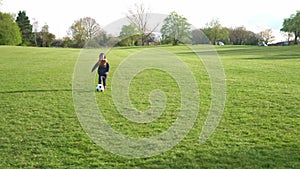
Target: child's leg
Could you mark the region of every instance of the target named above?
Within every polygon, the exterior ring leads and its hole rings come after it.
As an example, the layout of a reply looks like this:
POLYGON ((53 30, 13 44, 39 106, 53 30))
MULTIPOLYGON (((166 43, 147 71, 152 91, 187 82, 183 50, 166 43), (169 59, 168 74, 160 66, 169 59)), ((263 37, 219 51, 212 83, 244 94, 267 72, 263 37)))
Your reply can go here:
POLYGON ((106 76, 102 76, 102 78, 104 89, 106 89, 106 76))
POLYGON ((102 80, 101 81, 101 76, 99 74, 98 80, 98 84, 101 84, 102 80))

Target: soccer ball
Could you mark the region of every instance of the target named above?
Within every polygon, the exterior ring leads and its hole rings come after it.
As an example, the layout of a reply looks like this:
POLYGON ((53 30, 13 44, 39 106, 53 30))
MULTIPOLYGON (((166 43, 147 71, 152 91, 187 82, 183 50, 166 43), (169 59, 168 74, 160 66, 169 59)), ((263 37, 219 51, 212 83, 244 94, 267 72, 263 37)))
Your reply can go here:
POLYGON ((104 88, 102 84, 98 84, 96 87, 96 91, 101 92, 105 91, 104 90, 104 88))

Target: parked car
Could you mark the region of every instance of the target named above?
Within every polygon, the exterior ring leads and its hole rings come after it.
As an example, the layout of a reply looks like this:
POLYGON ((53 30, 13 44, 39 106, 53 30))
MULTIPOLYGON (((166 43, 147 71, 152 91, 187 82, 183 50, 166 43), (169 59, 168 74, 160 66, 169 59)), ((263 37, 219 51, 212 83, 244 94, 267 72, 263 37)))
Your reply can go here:
POLYGON ((221 41, 217 41, 217 45, 222 46, 224 46, 224 43, 221 41))

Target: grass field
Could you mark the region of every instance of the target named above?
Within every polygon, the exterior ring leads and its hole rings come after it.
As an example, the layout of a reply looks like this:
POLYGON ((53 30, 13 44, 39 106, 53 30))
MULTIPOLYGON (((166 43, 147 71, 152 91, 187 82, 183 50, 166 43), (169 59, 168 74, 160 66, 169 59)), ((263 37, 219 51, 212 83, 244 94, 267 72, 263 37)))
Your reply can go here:
MULTIPOLYGON (((204 143, 200 144, 198 139, 209 109, 211 96, 209 77, 202 62, 185 46, 172 46, 156 47, 173 53, 180 57, 191 69, 199 86, 200 100, 200 108, 198 116, 192 129, 184 139, 172 149, 154 157, 132 159, 116 155, 105 150, 93 142, 82 128, 79 122, 73 105, 72 90, 72 82, 74 67, 80 53, 80 49, 40 48, 0 46, 0 168, 35 168, 39 169, 60 168, 196 168, 300 168, 300 46, 286 47, 223 46, 216 47, 222 62, 226 76, 226 106, 219 125, 209 140, 204 143)), ((149 108, 148 96, 151 90, 158 88, 164 91, 168 101, 164 113, 154 122, 145 124, 131 122, 119 114, 114 106, 110 85, 105 93, 96 93, 96 99, 100 106, 104 116, 115 130, 133 137, 147 137, 156 135, 169 128, 176 119, 180 105, 179 90, 174 80, 168 75, 160 71, 152 70, 145 70, 137 75, 130 84, 130 99, 136 108, 143 111, 149 108), (156 86, 155 81, 163 82, 156 86)), ((118 66, 127 55, 145 49, 137 46, 136 48, 113 48, 108 57, 112 69, 107 83, 111 84, 111 77, 118 66)))

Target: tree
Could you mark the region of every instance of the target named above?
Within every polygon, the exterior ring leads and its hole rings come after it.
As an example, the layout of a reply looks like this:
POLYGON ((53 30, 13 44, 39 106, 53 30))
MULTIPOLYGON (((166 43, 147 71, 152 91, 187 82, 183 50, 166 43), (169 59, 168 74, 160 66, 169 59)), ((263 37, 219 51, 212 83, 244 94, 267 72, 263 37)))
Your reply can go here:
POLYGON ((147 39, 154 31, 159 25, 159 23, 157 24, 152 28, 150 28, 149 21, 150 18, 149 14, 151 13, 145 11, 145 8, 143 4, 137 5, 136 3, 135 6, 135 10, 133 10, 129 9, 128 12, 127 16, 126 16, 130 23, 136 27, 141 37, 141 43, 143 47, 147 39))
POLYGON ((111 47, 116 45, 118 42, 118 38, 112 35, 108 34, 109 35, 105 34, 106 40, 105 38, 105 42, 106 46, 107 46, 111 47))
POLYGON ((251 31, 247 31, 247 40, 245 44, 246 45, 257 45, 259 41, 258 36, 257 34, 251 31))
POLYGON ((130 25, 123 25, 121 30, 120 34, 119 38, 120 36, 121 42, 119 43, 123 44, 120 46, 133 46, 138 39, 137 40, 138 34, 139 34, 137 28, 132 24, 128 24, 130 25))
POLYGON ((283 22, 283 26, 281 30, 281 31, 289 33, 293 33, 294 35, 294 43, 297 44, 297 40, 299 36, 300 38, 300 11, 296 11, 298 12, 295 14, 293 14, 289 17, 291 18, 285 18, 283 22))
POLYGON ((247 31, 245 27, 242 26, 238 27, 229 29, 229 38, 231 43, 235 45, 244 45, 246 41, 248 32, 247 31))
POLYGON ((43 47, 47 47, 51 46, 54 41, 55 43, 55 35, 49 32, 49 27, 46 23, 42 28, 40 32, 36 32, 35 34, 36 38, 35 37, 36 41, 36 46, 43 47))
POLYGON ((101 34, 101 28, 99 24, 97 23, 95 19, 88 17, 84 17, 86 18, 82 18, 74 22, 73 24, 70 28, 70 34, 75 43, 76 45, 77 43, 77 47, 82 47, 90 40, 92 40, 100 34, 101 34))
POLYGON ((41 32, 40 33, 42 41, 42 46, 44 47, 48 47, 50 46, 53 41, 54 43, 55 38, 55 35, 51 33, 49 33, 49 27, 46 23, 42 28, 41 32))
POLYGON ((20 30, 17 23, 16 23, 11 15, 7 13, 4 13, 0 12, 0 45, 18 45, 22 42, 22 38, 20 30))
POLYGON ((104 30, 101 30, 97 36, 93 38, 94 42, 98 44, 99 47, 107 47, 106 41, 107 43, 108 39, 107 34, 104 30))
POLYGON ((209 44, 209 41, 207 37, 203 32, 201 29, 194 29, 193 31, 192 29, 191 35, 192 43, 195 44, 209 44))
POLYGON ((257 45, 258 41, 258 37, 257 36, 254 32, 246 30, 247 29, 243 26, 238 26, 240 27, 230 28, 229 29, 229 43, 236 45, 257 45))
POLYGON ((229 37, 229 33, 227 28, 223 28, 220 23, 218 19, 213 19, 211 22, 207 23, 205 29, 204 27, 203 31, 210 40, 212 44, 216 44, 217 41, 227 41, 228 37, 229 37))
POLYGON ((259 39, 259 43, 263 44, 267 44, 273 41, 274 41, 275 37, 274 35, 273 37, 272 31, 271 29, 267 29, 258 33, 259 39))
POLYGON ((37 40, 38 26, 38 21, 34 18, 33 17, 34 22, 33 23, 33 27, 34 31, 33 29, 34 33, 34 42, 35 46, 38 46, 37 40))
POLYGON ((69 37, 63 37, 62 41, 60 45, 62 47, 72 47, 73 46, 73 42, 71 38, 69 37))
POLYGON ((26 12, 24 11, 19 11, 16 19, 16 23, 17 23, 20 29, 22 36, 22 45, 31 45, 33 43, 34 39, 34 35, 32 31, 32 27, 33 27, 30 23, 30 21, 26 15, 26 12))
POLYGON ((164 40, 166 38, 170 38, 171 41, 173 45, 177 45, 180 41, 182 42, 188 38, 190 34, 190 25, 192 25, 188 23, 186 18, 177 14, 176 12, 171 12, 164 21, 161 30, 161 32, 164 40))

